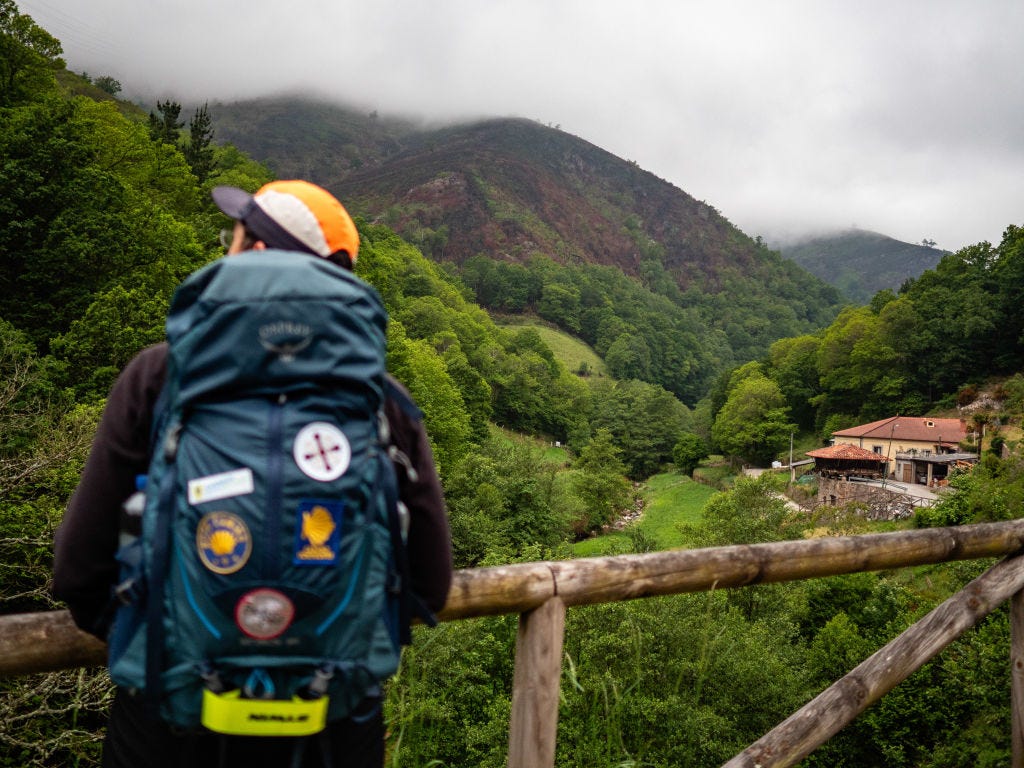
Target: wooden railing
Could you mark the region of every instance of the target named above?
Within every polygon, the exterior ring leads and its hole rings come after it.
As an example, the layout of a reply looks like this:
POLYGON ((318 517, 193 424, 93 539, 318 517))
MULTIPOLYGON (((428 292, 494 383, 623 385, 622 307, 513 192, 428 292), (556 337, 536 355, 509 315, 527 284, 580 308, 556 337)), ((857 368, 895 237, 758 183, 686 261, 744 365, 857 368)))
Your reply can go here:
MULTIPOLYGON (((926 530, 560 561, 540 562, 458 571, 441 621, 518 612, 520 619, 516 648, 508 762, 509 768, 550 768, 554 763, 565 612, 568 606, 590 604, 962 560, 998 557, 1005 558, 725 765, 729 768, 780 768, 793 765, 853 720, 856 716, 1007 599, 1011 600, 1012 755, 1014 768, 1024 768, 1024 556, 1024 520, 926 530)), ((0 617, 0 677, 104 663, 104 645, 76 629, 65 611, 0 617)))

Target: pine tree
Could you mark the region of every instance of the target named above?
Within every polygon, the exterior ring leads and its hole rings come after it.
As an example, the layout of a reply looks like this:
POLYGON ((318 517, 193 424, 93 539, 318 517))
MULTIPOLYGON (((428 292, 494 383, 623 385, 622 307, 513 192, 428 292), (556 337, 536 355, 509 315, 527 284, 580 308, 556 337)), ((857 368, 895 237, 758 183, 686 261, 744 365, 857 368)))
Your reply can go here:
POLYGON ((213 134, 212 122, 209 115, 206 103, 202 107, 197 109, 189 124, 190 130, 190 138, 183 150, 186 160, 201 184, 208 178, 214 167, 214 153, 211 145, 213 134))
POLYGON ((180 103, 168 100, 167 102, 157 102, 157 107, 160 117, 152 112, 149 115, 149 127, 151 136, 154 140, 177 145, 179 137, 179 130, 185 124, 179 120, 181 108, 180 103))

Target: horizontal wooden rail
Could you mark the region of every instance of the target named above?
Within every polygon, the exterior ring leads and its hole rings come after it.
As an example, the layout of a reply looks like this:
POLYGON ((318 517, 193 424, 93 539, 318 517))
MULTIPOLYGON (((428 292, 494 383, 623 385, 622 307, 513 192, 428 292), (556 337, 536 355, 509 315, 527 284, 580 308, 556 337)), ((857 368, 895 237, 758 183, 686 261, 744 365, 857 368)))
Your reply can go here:
MULTIPOLYGON (((438 617, 445 621, 475 617, 532 611, 556 596, 568 606, 778 582, 959 560, 1006 556, 1024 549, 1024 519, 1005 522, 855 536, 824 537, 816 539, 558 561, 539 562, 456 571, 446 606, 438 617)), ((104 644, 75 628, 66 611, 0 616, 0 677, 104 663, 104 644)))
POLYGON ((826 537, 805 540, 569 560, 531 563, 457 571, 442 620, 529 611, 558 595, 568 606, 778 582, 952 561, 1005 556, 1024 549, 1024 520, 854 536, 826 537))
MULTIPOLYGON (((457 571, 441 620, 513 613, 520 614, 509 743, 510 768, 550 768, 554 762, 562 639, 565 607, 698 591, 1014 554, 1024 549, 1024 520, 982 525, 631 555, 533 563, 457 571)), ((916 636, 911 629, 727 765, 732 766, 789 766, 818 746, 856 714, 912 671, 903 655, 918 642, 936 653, 949 639, 926 621, 926 627, 916 636), (836 699, 846 702, 848 711, 822 727, 818 715, 836 699)), ((105 644, 77 629, 66 610, 0 617, 0 677, 105 663, 105 644)), ((995 606, 991 599, 1021 588, 1020 559, 1015 559, 1015 570, 996 596, 994 587, 979 595, 968 590, 946 602, 960 607, 954 621, 957 633, 995 606)), ((1024 768, 1020 763, 1019 712, 1014 713, 1014 768, 1024 768)))

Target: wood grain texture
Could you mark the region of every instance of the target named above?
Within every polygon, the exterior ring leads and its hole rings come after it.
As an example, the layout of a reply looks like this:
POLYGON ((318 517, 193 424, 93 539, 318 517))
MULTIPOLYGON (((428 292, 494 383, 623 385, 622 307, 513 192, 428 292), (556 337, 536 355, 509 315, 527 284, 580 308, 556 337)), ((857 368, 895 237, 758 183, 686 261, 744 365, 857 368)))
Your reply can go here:
POLYGON ((542 606, 520 616, 517 638, 509 737, 508 767, 513 768, 551 768, 554 764, 566 604, 556 597, 545 602, 542 606))

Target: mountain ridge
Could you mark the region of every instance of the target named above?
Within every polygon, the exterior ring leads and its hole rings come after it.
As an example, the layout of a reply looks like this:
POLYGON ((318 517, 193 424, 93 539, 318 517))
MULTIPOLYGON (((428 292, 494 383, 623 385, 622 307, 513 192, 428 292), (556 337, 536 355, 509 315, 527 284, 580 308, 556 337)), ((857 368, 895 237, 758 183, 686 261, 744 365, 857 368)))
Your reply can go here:
MULTIPOLYGON (((766 279, 779 269, 778 260, 764 257, 768 251, 730 223, 716 208, 653 174, 581 138, 524 118, 492 118, 435 129, 406 120, 387 119, 315 100, 282 98, 216 105, 211 109, 218 138, 232 143, 283 176, 310 178, 342 197, 354 214, 387 224, 422 247, 432 258, 459 263, 478 252, 509 261, 526 261, 535 250, 565 263, 584 261, 619 267, 627 275, 642 277, 645 262, 658 261, 681 290, 721 291, 735 272, 766 279)), ((816 294, 821 287, 804 278, 803 287, 816 294)))
MULTIPOLYGON (((764 356, 775 339, 815 332, 831 323, 842 303, 838 290, 739 230, 722 213, 661 178, 579 137, 523 118, 496 118, 434 128, 354 112, 334 105, 278 99, 263 110, 258 101, 210 109, 218 139, 229 141, 283 177, 300 176, 321 184, 340 197, 352 214, 372 224, 383 224, 461 277, 466 268, 475 269, 474 292, 515 291, 516 285, 498 285, 505 279, 530 282, 536 289, 518 309, 561 318, 567 331, 586 327, 585 339, 592 344, 604 333, 607 348, 618 337, 642 361, 647 355, 636 341, 637 328, 621 322, 630 311, 616 303, 617 322, 601 323, 621 292, 591 269, 609 269, 632 280, 641 290, 669 301, 680 338, 670 343, 647 327, 648 343, 659 347, 650 364, 671 389, 692 398, 699 386, 728 366, 764 356), (484 276, 475 265, 479 257, 517 269, 484 276), (683 349, 676 374, 668 347, 683 349)), ((477 293, 482 307, 495 310, 508 302, 489 303, 477 293)), ((649 309, 658 302, 639 295, 633 299, 649 309)))
POLYGON ((806 236, 778 248, 783 256, 794 261, 815 275, 839 289, 847 298, 859 304, 867 304, 879 290, 888 289, 896 292, 907 279, 916 278, 929 269, 933 269, 948 252, 929 245, 906 243, 880 233, 854 228, 806 236))

